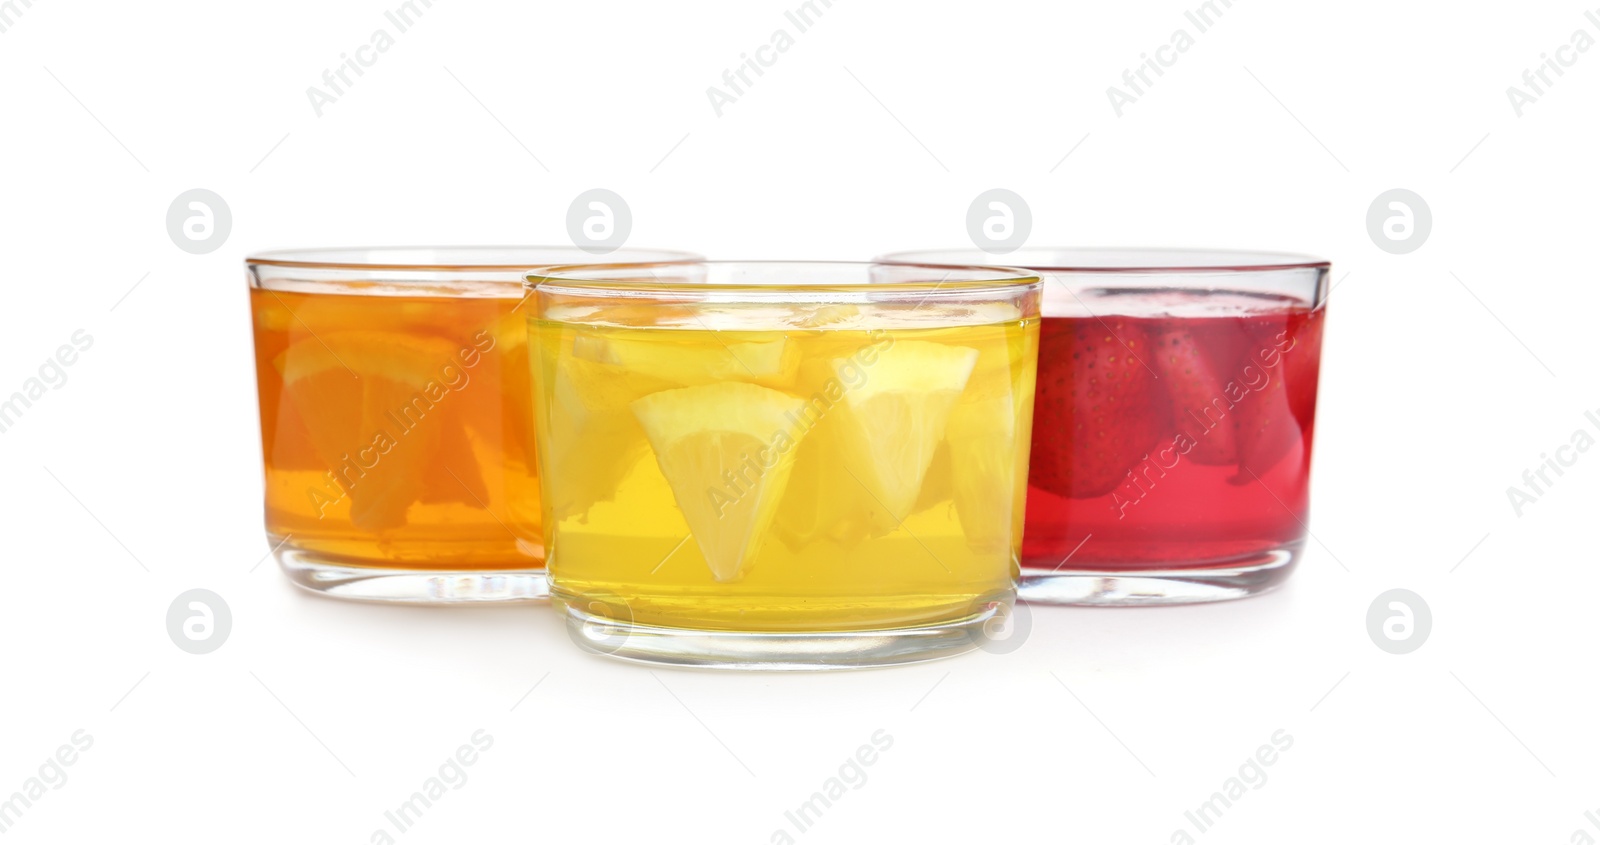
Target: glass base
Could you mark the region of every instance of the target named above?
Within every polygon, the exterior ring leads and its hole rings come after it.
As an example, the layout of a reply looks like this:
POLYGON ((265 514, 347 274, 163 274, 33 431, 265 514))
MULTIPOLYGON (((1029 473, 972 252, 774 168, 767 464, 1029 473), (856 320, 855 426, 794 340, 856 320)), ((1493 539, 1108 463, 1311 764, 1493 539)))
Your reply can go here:
POLYGON ((981 647, 989 635, 986 625, 1003 618, 1009 606, 991 606, 970 617, 935 625, 867 631, 833 632, 746 632, 712 631, 641 625, 588 613, 577 606, 583 599, 557 595, 554 600, 563 609, 569 635, 584 651, 634 662, 681 667, 778 671, 807 671, 877 667, 914 663, 950 657, 981 647))
POLYGON ((538 601, 548 599, 548 582, 544 569, 484 570, 411 569, 352 565, 328 560, 300 550, 281 547, 275 555, 282 570, 296 586, 316 593, 341 599, 410 604, 438 604, 538 601))
POLYGON ((1117 564, 1058 571, 1022 568, 1018 591, 1019 599, 1034 603, 1085 606, 1145 606, 1188 604, 1231 600, 1261 594, 1280 586, 1293 571, 1301 550, 1301 543, 1296 543, 1231 560, 1190 565, 1180 564, 1163 568, 1129 569, 1117 564))

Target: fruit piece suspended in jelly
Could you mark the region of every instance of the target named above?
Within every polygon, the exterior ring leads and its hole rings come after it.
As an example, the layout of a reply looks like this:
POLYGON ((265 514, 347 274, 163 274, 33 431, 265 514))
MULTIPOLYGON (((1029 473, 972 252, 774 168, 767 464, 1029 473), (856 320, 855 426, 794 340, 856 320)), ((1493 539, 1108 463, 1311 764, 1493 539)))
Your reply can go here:
MULTIPOLYGON (((937 447, 944 438, 951 410, 967 384, 978 356, 976 349, 921 341, 900 341, 880 351, 877 361, 867 368, 864 382, 845 393, 838 433, 846 468, 888 514, 890 529, 911 514, 937 447)), ((834 362, 835 368, 843 368, 848 362, 843 359, 834 362)))
POLYGON ((803 400, 769 388, 734 381, 657 392, 631 403, 632 410, 644 430, 664 478, 715 580, 725 582, 739 579, 760 550, 792 471, 798 444, 793 423, 803 407, 803 400))

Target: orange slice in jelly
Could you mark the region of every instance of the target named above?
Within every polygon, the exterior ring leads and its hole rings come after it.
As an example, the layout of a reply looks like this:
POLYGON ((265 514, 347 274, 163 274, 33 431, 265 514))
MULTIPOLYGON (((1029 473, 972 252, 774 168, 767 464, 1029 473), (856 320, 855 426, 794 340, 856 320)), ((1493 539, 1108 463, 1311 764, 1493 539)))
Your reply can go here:
MULTIPOLYGON (((273 361, 284 381, 282 404, 292 406, 304 422, 314 451, 335 479, 330 495, 342 489, 347 497, 350 523, 366 531, 382 532, 404 525, 409 505, 421 499, 430 483, 429 472, 451 421, 445 418, 450 397, 442 369, 455 361, 455 346, 442 338, 394 335, 386 332, 354 330, 323 333, 294 342, 273 361)), ((313 499, 324 515, 347 504, 341 501, 331 504, 313 499)))

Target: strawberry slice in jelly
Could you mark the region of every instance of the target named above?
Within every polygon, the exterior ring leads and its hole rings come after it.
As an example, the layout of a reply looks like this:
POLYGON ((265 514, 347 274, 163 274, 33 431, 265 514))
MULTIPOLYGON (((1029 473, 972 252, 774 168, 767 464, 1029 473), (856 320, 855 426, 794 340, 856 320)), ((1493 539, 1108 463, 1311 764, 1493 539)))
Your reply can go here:
MULTIPOLYGON (((1217 353, 1219 346, 1238 348, 1232 337, 1209 337, 1204 345, 1197 337, 1199 333, 1190 323, 1154 333, 1151 365, 1159 375, 1171 402, 1176 430, 1187 436, 1194 443, 1186 458, 1200 465, 1221 466, 1239 461, 1235 440, 1235 420, 1230 418, 1234 405, 1228 394, 1230 374, 1216 365, 1216 361, 1232 361, 1238 354, 1217 353)), ((1233 321, 1213 320, 1221 325, 1233 321)), ((1228 330, 1231 326, 1219 325, 1219 329, 1228 330)))
POLYGON ((1124 481, 1129 470, 1172 430, 1168 399, 1158 379, 1141 359, 1151 356, 1149 334, 1134 321, 1115 318, 1080 320, 1047 320, 1042 323, 1032 438, 1030 480, 1035 487, 1069 498, 1089 498, 1108 494, 1124 481))
POLYGON ((1314 418, 1319 370, 1323 311, 1315 311, 1292 319, 1283 332, 1261 341, 1253 366, 1272 361, 1276 356, 1276 366, 1261 367, 1269 380, 1267 384, 1244 399, 1235 412, 1235 435, 1239 445, 1239 482, 1247 482, 1265 473, 1292 452, 1309 448, 1309 436, 1314 418))

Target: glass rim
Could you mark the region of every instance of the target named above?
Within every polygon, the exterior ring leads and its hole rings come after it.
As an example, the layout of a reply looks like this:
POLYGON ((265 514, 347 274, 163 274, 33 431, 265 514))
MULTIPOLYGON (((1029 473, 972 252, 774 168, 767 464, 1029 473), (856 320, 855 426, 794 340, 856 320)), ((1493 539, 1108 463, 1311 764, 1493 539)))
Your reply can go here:
POLYGON ((962 292, 1014 289, 1043 284, 1039 272, 1023 268, 985 264, 945 264, 913 262, 852 261, 771 259, 767 260, 702 260, 683 262, 624 262, 556 265, 535 268, 526 275, 524 285, 530 290, 559 291, 576 295, 597 295, 608 292, 623 295, 630 293, 656 294, 721 292, 767 294, 788 292, 907 292, 920 290, 962 292), (788 268, 818 270, 848 268, 863 271, 862 279, 850 282, 789 280, 768 283, 754 282, 691 282, 620 277, 619 270, 647 270, 654 267, 677 268, 779 269, 788 268), (900 270, 917 269, 928 270, 929 278, 915 281, 875 281, 865 276, 872 267, 886 267, 900 270), (948 277, 958 270, 970 277, 953 281, 948 277), (944 278, 933 278, 942 271, 944 278))
MULTIPOLYGON (((279 249, 252 252, 244 258, 245 265, 333 271, 394 271, 450 273, 489 272, 525 273, 531 269, 550 266, 551 253, 571 254, 574 259, 589 254, 607 264, 651 263, 662 267, 701 262, 703 258, 696 253, 667 249, 620 247, 608 253, 590 253, 576 245, 448 245, 392 246, 352 246, 279 249), (459 261, 439 261, 403 260, 404 256, 430 253, 439 256, 460 257, 459 261), (529 255, 531 260, 517 261, 510 257, 519 253, 529 255), (614 257, 619 254, 632 259, 619 260, 614 257), (370 256, 366 261, 356 257, 370 256)), ((585 266, 580 262, 570 266, 585 266)))
MULTIPOLYGON (((1196 247, 1082 247, 1024 247, 999 256, 1007 265, 1021 267, 1036 273, 1243 273, 1329 269, 1332 261, 1308 254, 1278 251, 1196 247), (1046 260, 1034 260, 1034 255, 1046 260)), ((969 264, 971 258, 992 255, 975 248, 952 248, 896 251, 880 255, 873 261, 886 264, 938 264, 937 256, 946 256, 954 263, 969 264)))

